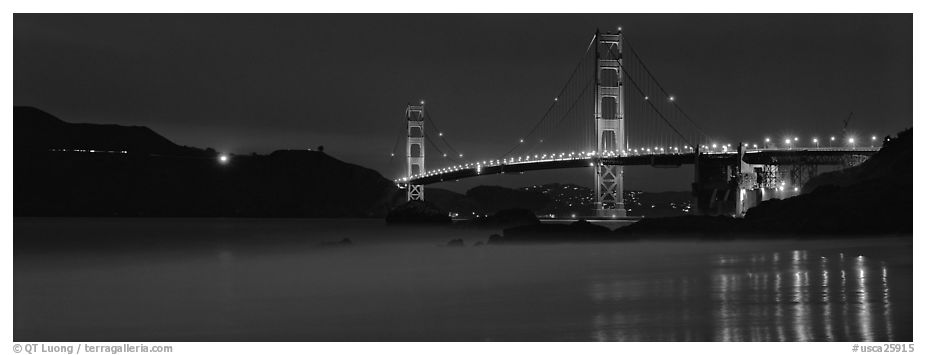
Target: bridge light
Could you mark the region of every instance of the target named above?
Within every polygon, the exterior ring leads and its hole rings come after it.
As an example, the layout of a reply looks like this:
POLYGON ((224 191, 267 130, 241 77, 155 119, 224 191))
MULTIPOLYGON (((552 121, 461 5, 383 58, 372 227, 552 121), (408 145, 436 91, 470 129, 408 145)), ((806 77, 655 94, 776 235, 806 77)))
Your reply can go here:
POLYGON ((850 144, 854 144, 855 141, 853 137, 852 137, 848 138, 849 145, 850 144))
POLYGON ((648 96, 644 96, 644 100, 648 100, 648 96))
POLYGON ((555 102, 558 101, 558 97, 555 97, 554 100, 555 102))
POLYGON ((770 142, 770 138, 765 138, 765 142, 768 143, 770 142))
POLYGON ((218 158, 219 163, 224 165, 228 163, 229 161, 229 156, 225 154, 221 154, 218 158))
POLYGON ((422 99, 420 102, 421 105, 424 105, 425 103, 424 99, 423 101, 422 99))
POLYGON ((463 156, 462 152, 461 154, 460 152, 459 157, 462 158, 463 156))
POLYGON ((712 148, 716 149, 717 148, 717 144, 712 144, 712 148))
POLYGON ((439 136, 443 136, 443 133, 441 132, 438 133, 439 136))
POLYGON ((443 153, 443 157, 447 157, 448 156, 447 153, 443 153))
POLYGON ((673 102, 675 101, 675 97, 673 96, 669 96, 669 101, 673 101, 673 102))
POLYGON ((391 153, 390 156, 393 157, 396 155, 393 153, 391 153))

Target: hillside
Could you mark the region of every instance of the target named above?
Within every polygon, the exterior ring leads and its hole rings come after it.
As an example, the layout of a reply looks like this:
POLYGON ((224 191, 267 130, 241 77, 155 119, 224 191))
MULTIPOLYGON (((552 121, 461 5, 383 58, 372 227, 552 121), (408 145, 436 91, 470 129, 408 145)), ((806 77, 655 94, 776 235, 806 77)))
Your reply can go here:
POLYGON ((864 163, 852 168, 820 175, 808 184, 812 192, 783 200, 769 200, 747 211, 745 219, 748 224, 758 229, 783 232, 793 228, 808 232, 831 233, 901 233, 912 232, 913 193, 913 133, 910 129, 899 133, 897 137, 885 141, 883 148, 864 163))
POLYGON ((15 107, 14 112, 14 216, 217 216, 240 217, 350 217, 383 216, 402 196, 393 183, 373 170, 340 161, 322 152, 308 151, 278 151, 268 155, 232 156, 228 164, 220 164, 214 152, 176 145, 146 127, 68 123, 35 108, 15 107))
POLYGON ((782 200, 774 199, 762 202, 757 206, 748 210, 744 219, 699 216, 645 219, 635 224, 619 229, 622 233, 765 233, 782 235, 793 234, 809 234, 854 235, 912 233, 913 203, 913 134, 911 128, 885 141, 883 148, 864 163, 849 169, 820 175, 808 185, 811 192, 782 200))
POLYGON ((33 107, 16 106, 14 110, 14 148, 15 152, 32 151, 46 151, 52 149, 75 149, 111 151, 127 151, 131 153, 196 156, 206 156, 206 151, 199 149, 177 145, 147 127, 94 124, 68 123, 46 112, 33 107))

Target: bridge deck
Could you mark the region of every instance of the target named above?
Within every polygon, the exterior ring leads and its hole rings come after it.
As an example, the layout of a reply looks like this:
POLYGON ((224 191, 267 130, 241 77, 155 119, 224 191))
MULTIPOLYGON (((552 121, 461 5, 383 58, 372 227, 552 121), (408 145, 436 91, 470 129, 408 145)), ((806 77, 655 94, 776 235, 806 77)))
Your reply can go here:
MULTIPOLYGON (((478 176, 511 173, 519 173, 528 171, 588 167, 598 164, 609 165, 669 167, 676 167, 688 164, 694 164, 697 154, 693 153, 678 153, 676 154, 658 154, 597 157, 589 155, 574 157, 556 157, 482 164, 476 163, 434 170, 410 179, 401 179, 396 182, 423 185, 478 176)), ((871 156, 880 149, 876 148, 799 148, 791 149, 754 149, 745 151, 743 159, 747 164, 766 165, 792 165, 799 164, 838 165, 843 164, 846 157, 855 156, 871 156)), ((729 164, 736 164, 737 151, 728 151, 700 153, 700 159, 712 159, 729 160, 729 164)))

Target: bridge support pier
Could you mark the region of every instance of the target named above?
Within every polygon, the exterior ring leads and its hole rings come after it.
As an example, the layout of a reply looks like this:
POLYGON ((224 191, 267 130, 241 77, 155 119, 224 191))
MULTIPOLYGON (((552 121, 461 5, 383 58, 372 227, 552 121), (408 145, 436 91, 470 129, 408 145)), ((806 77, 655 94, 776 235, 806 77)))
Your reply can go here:
POLYGON ((597 200, 595 204, 596 213, 597 217, 610 218, 626 217, 626 212, 623 201, 623 166, 613 165, 596 164, 596 194, 597 200))

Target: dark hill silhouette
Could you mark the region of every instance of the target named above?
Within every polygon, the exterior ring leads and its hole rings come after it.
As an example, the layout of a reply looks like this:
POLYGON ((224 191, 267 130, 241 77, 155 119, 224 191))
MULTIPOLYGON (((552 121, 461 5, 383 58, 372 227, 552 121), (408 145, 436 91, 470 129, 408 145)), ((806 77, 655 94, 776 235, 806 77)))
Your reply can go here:
POLYGON ((517 189, 512 189, 499 186, 477 186, 467 191, 466 194, 467 199, 474 201, 482 210, 489 214, 493 214, 503 210, 515 209, 519 208, 537 211, 541 210, 552 203, 549 197, 536 192, 517 189))
POLYGON ((897 137, 885 141, 882 149, 864 163, 852 168, 821 175, 810 182, 811 193, 797 196, 783 200, 769 200, 747 211, 745 221, 753 228, 767 231, 784 232, 795 229, 807 233, 912 233, 913 201, 913 139, 912 128, 899 133, 897 137))
POLYGON ((375 171, 338 160, 324 153, 315 151, 277 151, 268 155, 232 156, 228 164, 220 164, 215 153, 201 149, 179 146, 145 127, 67 123, 38 109, 16 106, 14 113, 14 216, 219 216, 242 217, 351 217, 384 216, 390 207, 403 197, 394 184, 375 171), (53 149, 91 149, 130 152, 125 154, 49 151, 53 149))
POLYGON ((113 151, 127 151, 131 153, 178 155, 196 155, 203 156, 208 153, 204 150, 177 145, 146 127, 136 126, 125 126, 106 124, 67 123, 42 110, 33 107, 15 106, 14 111, 14 151, 46 151, 50 149, 75 149, 113 151))
POLYGON ((912 128, 899 133, 896 138, 887 137, 883 142, 882 149, 866 162, 857 166, 837 171, 822 174, 810 180, 803 188, 808 191, 812 191, 818 187, 829 185, 843 187, 866 181, 880 179, 894 179, 912 181, 913 165, 911 164, 913 157, 913 146, 912 128))

